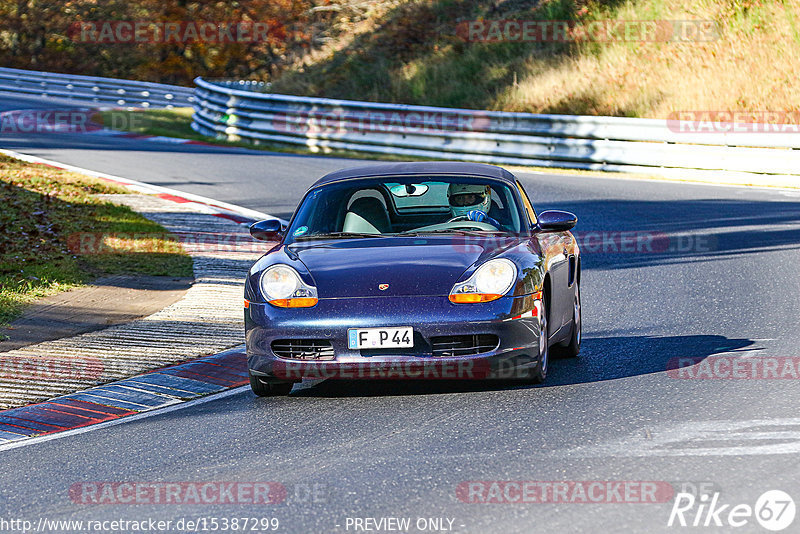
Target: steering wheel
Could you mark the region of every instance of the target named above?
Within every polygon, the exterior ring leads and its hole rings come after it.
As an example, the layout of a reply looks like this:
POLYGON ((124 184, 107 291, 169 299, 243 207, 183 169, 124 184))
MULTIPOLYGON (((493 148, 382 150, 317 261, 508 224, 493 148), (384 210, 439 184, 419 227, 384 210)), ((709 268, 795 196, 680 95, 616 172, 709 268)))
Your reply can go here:
MULTIPOLYGON (((464 221, 476 222, 478 221, 471 221, 467 215, 463 215, 454 217, 448 220, 445 224, 464 221)), ((496 229, 500 228, 496 226, 487 221, 480 221, 480 224, 484 224, 496 229)), ((476 226, 475 228, 481 228, 476 226)), ((460 228, 466 228, 465 226, 460 228)))

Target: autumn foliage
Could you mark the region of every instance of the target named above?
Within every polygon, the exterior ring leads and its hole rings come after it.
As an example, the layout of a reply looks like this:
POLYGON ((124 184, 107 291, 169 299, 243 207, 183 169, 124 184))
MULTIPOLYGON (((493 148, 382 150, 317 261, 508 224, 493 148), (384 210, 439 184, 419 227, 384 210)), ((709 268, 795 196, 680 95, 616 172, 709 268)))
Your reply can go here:
POLYGON ((119 77, 188 85, 195 76, 268 79, 314 44, 309 30, 330 12, 318 7, 328 3, 311 0, 247 0, 237 1, 140 0, 0 0, 0 63, 4 66, 48 71, 119 77), (183 29, 211 25, 258 24, 263 30, 259 39, 205 39, 181 32, 178 39, 120 39, 99 34, 87 39, 81 28, 89 27, 98 31, 118 28, 125 23, 135 23, 152 28, 172 24, 183 29))

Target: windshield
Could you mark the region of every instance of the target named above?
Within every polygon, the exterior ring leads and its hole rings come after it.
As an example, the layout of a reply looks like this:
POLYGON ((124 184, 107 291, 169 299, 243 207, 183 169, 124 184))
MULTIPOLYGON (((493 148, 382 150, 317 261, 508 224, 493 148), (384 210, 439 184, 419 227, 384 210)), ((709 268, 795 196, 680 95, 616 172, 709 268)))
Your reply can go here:
POLYGON ((512 188, 502 182, 486 179, 458 176, 432 178, 416 176, 394 178, 351 180, 322 187, 311 192, 302 203, 287 233, 289 240, 347 237, 372 237, 429 233, 485 232, 520 233, 520 210, 512 188))

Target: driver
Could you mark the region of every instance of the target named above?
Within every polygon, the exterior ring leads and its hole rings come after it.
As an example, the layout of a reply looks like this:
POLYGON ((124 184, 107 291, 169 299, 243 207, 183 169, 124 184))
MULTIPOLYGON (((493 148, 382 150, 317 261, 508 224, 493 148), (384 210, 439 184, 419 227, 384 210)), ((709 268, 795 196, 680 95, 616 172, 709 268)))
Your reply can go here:
POLYGON ((463 218, 470 221, 488 223, 500 229, 500 223, 487 215, 491 206, 491 186, 487 185, 471 184, 461 184, 451 183, 448 188, 448 199, 452 217, 455 218, 463 218))

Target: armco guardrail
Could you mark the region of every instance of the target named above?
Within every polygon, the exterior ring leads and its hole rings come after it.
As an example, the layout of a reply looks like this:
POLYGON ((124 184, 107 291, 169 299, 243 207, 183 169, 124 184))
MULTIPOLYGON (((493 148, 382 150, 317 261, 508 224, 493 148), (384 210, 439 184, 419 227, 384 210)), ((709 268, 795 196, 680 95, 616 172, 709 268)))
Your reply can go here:
POLYGON ((201 134, 229 139, 298 144, 320 149, 328 148, 495 163, 634 172, 654 172, 687 169, 792 175, 800 175, 800 148, 800 133, 705 133, 674 131, 665 120, 498 112, 390 104, 291 96, 264 92, 264 84, 249 82, 196 80, 193 129, 201 134))
POLYGON ((144 108, 158 108, 187 107, 193 105, 194 97, 192 88, 147 82, 24 70, 8 68, 0 68, 0 91, 13 92, 44 97, 55 97, 116 106, 144 108))

